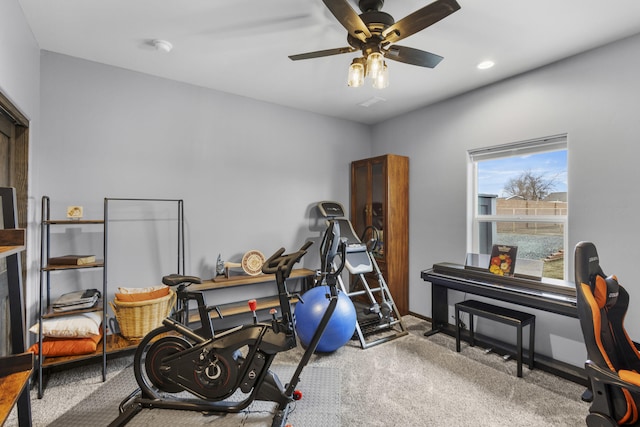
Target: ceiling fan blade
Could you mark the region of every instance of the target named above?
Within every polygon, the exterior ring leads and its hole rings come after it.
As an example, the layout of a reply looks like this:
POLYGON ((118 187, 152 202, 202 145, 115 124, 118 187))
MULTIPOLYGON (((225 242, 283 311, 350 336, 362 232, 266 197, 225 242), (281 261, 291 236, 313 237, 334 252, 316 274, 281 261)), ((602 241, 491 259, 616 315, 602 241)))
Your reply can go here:
POLYGON ((299 60, 309 59, 328 56, 340 54, 349 53, 356 51, 357 49, 350 47, 344 47, 324 50, 294 55, 290 55, 289 58, 294 61, 299 60))
POLYGON ((349 4, 346 0, 322 0, 334 16, 348 31, 350 35, 364 42, 368 38, 372 36, 369 30, 358 14, 349 4))
POLYGON ((385 39, 385 44, 389 43, 393 43, 412 35, 432 25, 451 14, 460 9, 462 7, 454 0, 438 0, 403 18, 383 31, 382 34, 385 39))
POLYGON ((433 68, 439 64, 443 57, 432 53, 404 46, 394 45, 384 52, 385 58, 405 63, 424 67, 433 68))

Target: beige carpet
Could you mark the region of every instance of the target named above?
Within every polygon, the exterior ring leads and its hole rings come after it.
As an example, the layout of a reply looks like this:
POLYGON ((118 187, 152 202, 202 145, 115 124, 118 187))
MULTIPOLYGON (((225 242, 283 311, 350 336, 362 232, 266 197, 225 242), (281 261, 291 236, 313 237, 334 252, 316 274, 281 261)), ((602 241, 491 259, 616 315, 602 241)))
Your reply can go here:
MULTIPOLYGON (((408 316, 404 318, 410 335, 364 350, 353 340, 333 354, 313 356, 309 366, 338 368, 341 373, 340 426, 507 426, 511 427, 582 426, 589 406, 580 399, 584 387, 541 371, 524 369, 523 378, 515 377, 516 363, 512 360, 505 361, 498 355, 484 353, 483 349, 463 344, 461 353, 455 353, 455 339, 441 334, 426 338, 421 334, 430 328, 430 323, 408 316)), ((33 426, 46 426, 103 384, 99 374, 100 366, 61 372, 53 375, 41 401, 32 393, 33 426)), ((276 357, 276 365, 295 365, 304 351, 299 347, 276 357)), ((109 363, 109 381, 132 360, 125 358, 109 363)), ((13 413, 6 426, 17 426, 16 417, 13 413)), ((303 372, 300 389, 308 379, 303 372)))

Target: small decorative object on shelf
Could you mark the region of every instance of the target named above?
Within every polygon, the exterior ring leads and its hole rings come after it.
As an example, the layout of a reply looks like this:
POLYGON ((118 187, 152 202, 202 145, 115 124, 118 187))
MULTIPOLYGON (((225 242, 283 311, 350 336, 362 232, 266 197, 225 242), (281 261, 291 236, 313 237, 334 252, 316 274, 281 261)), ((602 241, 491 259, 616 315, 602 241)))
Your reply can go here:
POLYGON ((65 255, 58 257, 51 257, 47 260, 49 265, 83 265, 92 264, 96 262, 96 257, 93 255, 65 255))
POLYGON ((251 250, 245 253, 240 263, 235 263, 222 260, 219 254, 216 268, 216 272, 219 276, 221 271, 227 279, 230 275, 229 270, 232 268, 241 268, 246 275, 254 276, 262 274, 262 266, 267 258, 258 250, 251 250), (222 263, 222 269, 220 267, 222 263))
POLYGON ((83 207, 81 206, 68 206, 67 209, 67 218, 77 220, 82 218, 83 216, 83 207))
POLYGON ((489 271, 494 274, 502 276, 514 276, 517 250, 517 246, 505 245, 495 244, 497 245, 493 245, 490 258, 489 271))
POLYGON ((226 275, 225 274, 225 263, 222 258, 220 253, 217 258, 216 265, 216 276, 226 275))
POLYGON ((96 289, 87 289, 85 290, 70 292, 62 295, 51 304, 54 312, 65 312, 67 311, 84 309, 94 307, 97 303, 102 293, 96 289))

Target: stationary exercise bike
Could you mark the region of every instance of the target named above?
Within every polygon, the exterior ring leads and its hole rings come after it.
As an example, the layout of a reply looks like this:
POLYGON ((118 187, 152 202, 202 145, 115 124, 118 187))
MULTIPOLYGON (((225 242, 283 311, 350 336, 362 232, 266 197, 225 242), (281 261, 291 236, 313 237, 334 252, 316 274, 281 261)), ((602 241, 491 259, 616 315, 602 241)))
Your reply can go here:
POLYGON ((313 337, 289 382, 284 387, 277 376, 269 369, 277 353, 296 348, 295 318, 290 303, 292 296, 287 290, 286 281, 293 267, 305 254, 312 242, 305 243, 296 253, 284 254, 285 248, 278 249, 264 264, 262 270, 266 274, 275 274, 280 306, 280 317, 275 309, 271 310, 272 319, 270 323, 257 322, 253 300, 249 303, 254 315, 254 322, 216 334, 211 321, 210 312, 218 308, 206 306, 202 292, 191 292, 186 289, 192 283, 199 283, 200 279, 193 276, 170 275, 163 278, 163 283, 176 288, 178 304, 173 317, 165 319, 162 326, 152 331, 143 338, 134 356, 134 372, 139 388, 120 405, 121 414, 111 425, 124 425, 144 408, 182 409, 217 414, 240 412, 256 400, 275 402, 277 407, 272 426, 284 426, 290 411, 290 404, 303 396, 296 389, 302 371, 311 358, 338 302, 337 279, 345 263, 336 268, 333 259, 338 255, 345 260, 345 244, 340 242, 338 225, 327 231, 321 247, 322 270, 317 273, 316 282, 329 285, 328 306, 313 337), (191 299, 197 303, 200 320, 199 328, 193 330, 188 324, 188 303, 191 299), (197 398, 185 397, 185 391, 197 398))

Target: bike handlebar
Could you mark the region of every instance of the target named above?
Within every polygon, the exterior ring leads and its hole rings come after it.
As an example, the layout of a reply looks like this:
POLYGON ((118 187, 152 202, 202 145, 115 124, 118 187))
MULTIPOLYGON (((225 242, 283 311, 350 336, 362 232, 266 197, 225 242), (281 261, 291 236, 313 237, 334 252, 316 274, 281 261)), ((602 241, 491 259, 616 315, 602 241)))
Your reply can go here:
POLYGON ((346 262, 346 239, 342 239, 340 233, 340 226, 338 222, 331 220, 327 229, 326 230, 321 243, 321 272, 326 275, 335 278, 341 274, 346 262), (335 266, 334 262, 336 255, 340 255, 340 265, 335 268, 335 272, 331 269, 335 266))
POLYGON ((308 241, 297 251, 290 254, 284 254, 286 248, 281 248, 278 250, 265 261, 262 267, 262 272, 266 274, 275 274, 278 270, 282 270, 285 274, 285 279, 289 275, 293 267, 307 252, 307 250, 313 243, 312 241, 308 241))
POLYGON ((346 263, 346 245, 345 241, 341 241, 338 248, 341 260, 341 261, 340 265, 334 273, 333 273, 336 277, 340 275, 346 263))

